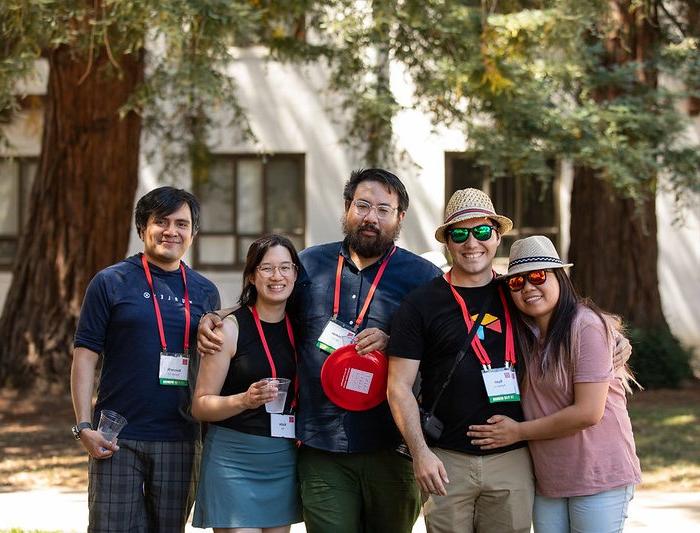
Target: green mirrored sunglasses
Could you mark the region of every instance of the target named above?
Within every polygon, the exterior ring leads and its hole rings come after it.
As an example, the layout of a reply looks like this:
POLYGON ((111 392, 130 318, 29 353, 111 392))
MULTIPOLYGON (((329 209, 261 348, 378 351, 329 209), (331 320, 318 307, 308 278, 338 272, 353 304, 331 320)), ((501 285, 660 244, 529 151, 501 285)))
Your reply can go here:
POLYGON ((470 233, 473 234, 474 238, 479 241, 487 241, 491 238, 493 230, 497 229, 493 226, 487 224, 483 224, 470 228, 452 228, 447 230, 446 233, 454 243, 462 243, 467 241, 470 233))

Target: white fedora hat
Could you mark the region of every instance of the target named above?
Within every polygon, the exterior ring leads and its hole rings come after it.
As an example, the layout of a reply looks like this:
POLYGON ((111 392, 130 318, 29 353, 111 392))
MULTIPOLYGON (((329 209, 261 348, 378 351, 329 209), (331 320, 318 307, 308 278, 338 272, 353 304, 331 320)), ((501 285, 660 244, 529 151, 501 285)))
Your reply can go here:
POLYGON ((478 218, 488 218, 494 220, 498 225, 498 231, 502 235, 511 230, 513 226, 512 220, 502 215, 496 213, 491 200, 486 193, 478 189, 470 188, 458 190, 451 197, 445 210, 445 214, 444 223, 438 227, 435 233, 435 237, 439 242, 446 243, 445 232, 448 227, 456 223, 466 220, 478 218))
POLYGON ((512 245, 510 250, 508 271, 505 275, 506 277, 525 272, 536 270, 561 268, 573 266, 572 263, 563 263, 553 243, 545 236, 537 235, 515 241, 512 245))

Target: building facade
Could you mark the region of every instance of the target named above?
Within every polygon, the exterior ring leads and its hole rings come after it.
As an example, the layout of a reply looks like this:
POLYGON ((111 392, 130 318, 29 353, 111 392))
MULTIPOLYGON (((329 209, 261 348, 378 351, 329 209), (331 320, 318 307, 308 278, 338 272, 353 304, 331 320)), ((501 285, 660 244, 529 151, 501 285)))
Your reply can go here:
MULTIPOLYGON (((352 170, 365 166, 360 153, 355 153, 343 141, 344 131, 335 96, 326 91, 326 72, 319 66, 302 67, 265 61, 263 51, 253 47, 241 50, 240 57, 229 69, 237 81, 241 103, 247 112, 256 141, 239 141, 223 116, 209 139, 213 157, 207 182, 195 185, 187 174, 169 178, 168 183, 194 190, 203 202, 202 229, 186 260, 216 283, 226 304, 234 303, 240 291, 242 265, 249 243, 270 230, 288 235, 299 248, 341 238, 342 186, 352 170)), ((415 110, 402 111, 393 123, 399 156, 392 170, 403 178, 412 200, 400 236, 400 244, 417 253, 444 253, 444 249, 433 239, 434 228, 441 222, 444 206, 454 190, 469 186, 485 189, 492 197, 498 210, 514 219, 516 229, 499 248, 499 265, 503 266, 512 240, 532 234, 549 234, 563 252, 568 248, 572 173, 566 162, 552 162, 556 177, 553 186, 543 191, 535 180, 489 179, 488 169, 478 167, 465 149, 466 141, 460 132, 433 126, 427 116, 415 110)), ((0 154, 0 304, 9 287, 19 231, 26 220, 27 199, 40 151, 42 117, 41 98, 46 86, 46 65, 40 64, 36 76, 19 89, 26 103, 19 116, 1 124, 13 146, 0 154)), ((674 223, 677 216, 672 198, 660 192, 657 199, 659 238, 659 279, 664 312, 671 328, 685 345, 700 351, 700 212, 686 212, 683 226, 674 223)), ((138 196, 166 182, 159 178, 159 168, 142 157, 138 196)), ((410 105, 411 83, 398 67, 391 66, 391 85, 400 103, 410 105)), ((137 234, 132 231, 128 254, 141 249, 137 234)), ((700 138, 700 119, 688 134, 700 138)), ((154 141, 146 137, 141 145, 147 147, 154 141)))

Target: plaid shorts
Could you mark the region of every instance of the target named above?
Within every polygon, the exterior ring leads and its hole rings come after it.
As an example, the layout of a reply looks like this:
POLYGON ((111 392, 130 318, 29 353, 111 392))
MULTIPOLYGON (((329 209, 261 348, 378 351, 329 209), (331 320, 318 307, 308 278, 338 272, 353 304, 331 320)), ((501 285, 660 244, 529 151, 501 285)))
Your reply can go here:
POLYGON ((197 441, 152 442, 120 439, 118 452, 109 459, 101 460, 90 458, 88 470, 89 476, 88 498, 89 514, 88 533, 128 533, 183 532, 194 500, 201 452, 201 443, 197 441))

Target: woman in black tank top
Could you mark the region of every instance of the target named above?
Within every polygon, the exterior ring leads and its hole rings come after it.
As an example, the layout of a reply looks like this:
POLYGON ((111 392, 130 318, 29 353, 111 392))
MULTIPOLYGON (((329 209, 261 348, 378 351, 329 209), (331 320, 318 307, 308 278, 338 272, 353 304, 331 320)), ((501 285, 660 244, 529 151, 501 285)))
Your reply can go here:
POLYGON ((286 238, 276 234, 257 239, 249 248, 243 276, 243 289, 239 300, 240 306, 229 311, 222 324, 223 346, 218 353, 202 358, 191 411, 199 420, 211 423, 205 441, 193 524, 197 527, 213 527, 215 532, 251 528, 270 533, 288 533, 291 524, 301 520, 296 478, 296 449, 294 441, 292 409, 295 403, 296 360, 291 325, 285 311, 287 301, 292 292, 300 264, 294 245, 286 238), (269 414, 264 405, 274 400, 280 393, 276 385, 283 377, 291 381, 282 414, 269 414))

